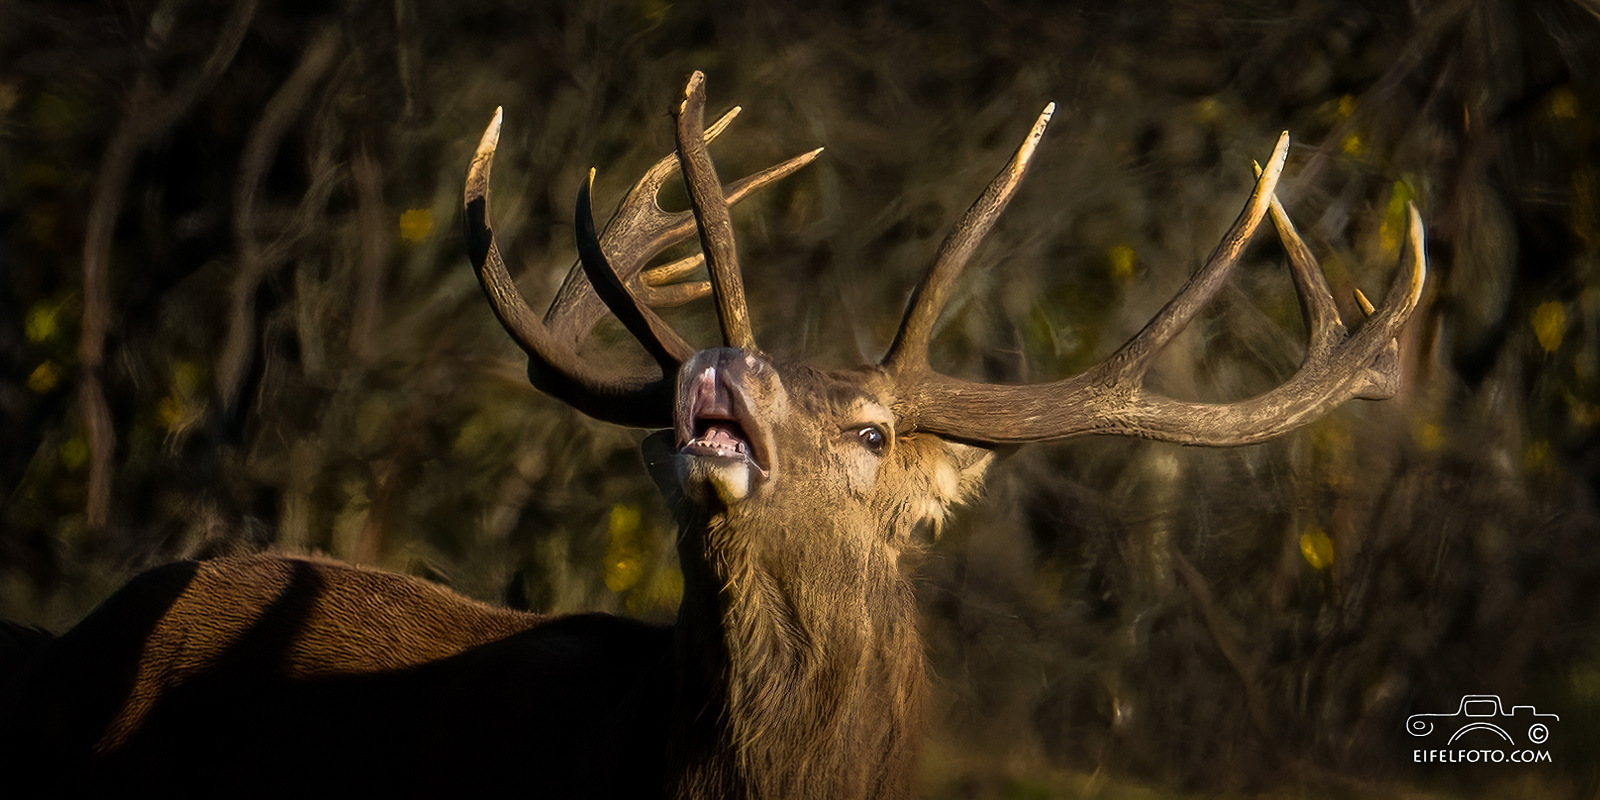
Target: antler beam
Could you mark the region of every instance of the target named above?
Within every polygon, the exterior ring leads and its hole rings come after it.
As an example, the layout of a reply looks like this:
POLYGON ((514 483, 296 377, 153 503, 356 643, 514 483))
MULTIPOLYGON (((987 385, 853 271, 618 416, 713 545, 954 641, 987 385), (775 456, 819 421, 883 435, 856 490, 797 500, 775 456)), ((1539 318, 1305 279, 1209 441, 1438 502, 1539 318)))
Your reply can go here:
POLYGON ((1040 132, 1037 123, 1017 154, 950 237, 923 285, 938 288, 918 295, 884 364, 907 398, 915 428, 953 438, 988 444, 1028 442, 1087 434, 1129 435, 1187 444, 1223 446, 1260 442, 1304 424, 1348 399, 1389 397, 1399 382, 1396 336, 1420 301, 1426 275, 1423 226, 1414 207, 1410 208, 1409 267, 1398 272, 1382 308, 1352 336, 1339 318, 1318 265, 1273 193, 1287 154, 1288 134, 1282 134, 1244 209, 1203 266, 1140 332, 1102 363, 1081 374, 1051 383, 1021 386, 972 383, 933 372, 926 359, 926 335, 937 312, 925 310, 921 294, 946 294, 939 277, 950 242, 981 228, 966 221, 992 205, 999 185, 1015 185, 1011 170, 1024 168, 1040 132), (1277 388, 1247 400, 1222 404, 1181 401, 1144 390, 1143 379, 1158 355, 1217 292, 1268 212, 1285 244, 1310 334, 1306 356, 1297 372, 1277 388))

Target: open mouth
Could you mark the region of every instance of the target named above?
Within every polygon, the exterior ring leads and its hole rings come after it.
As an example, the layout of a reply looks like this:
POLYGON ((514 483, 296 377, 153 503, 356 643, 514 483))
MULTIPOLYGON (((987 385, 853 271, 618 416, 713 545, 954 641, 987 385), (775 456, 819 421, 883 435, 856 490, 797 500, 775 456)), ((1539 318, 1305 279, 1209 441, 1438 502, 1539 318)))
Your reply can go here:
POLYGON ((725 421, 697 418, 695 422, 696 433, 681 449, 700 456, 744 460, 753 460, 748 439, 736 421, 725 421))
POLYGON ((747 466, 764 479, 768 473, 760 453, 759 434, 743 406, 744 397, 726 385, 722 372, 715 365, 707 367, 692 377, 684 388, 678 411, 677 434, 680 454, 705 459, 719 460, 747 466))

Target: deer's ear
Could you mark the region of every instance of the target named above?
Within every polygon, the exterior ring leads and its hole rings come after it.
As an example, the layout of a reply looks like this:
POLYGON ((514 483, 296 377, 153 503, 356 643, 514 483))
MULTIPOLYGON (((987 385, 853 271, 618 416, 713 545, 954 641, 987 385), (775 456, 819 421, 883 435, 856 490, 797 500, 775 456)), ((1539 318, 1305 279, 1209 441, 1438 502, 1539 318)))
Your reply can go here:
POLYGON ((946 457, 935 461, 937 472, 933 477, 932 495, 944 506, 947 514, 949 509, 973 499, 982 491, 988 468, 995 459, 995 450, 941 439, 934 439, 945 452, 946 457))
POLYGON ((899 494, 894 513, 909 515, 912 527, 927 526, 935 538, 941 532, 944 521, 953 509, 981 493, 987 469, 994 459, 994 452, 987 448, 945 440, 936 436, 923 434, 905 437, 900 442, 898 453, 905 460, 906 476, 916 484, 917 491, 899 494))
POLYGON ((660 430, 649 435, 640 443, 640 451, 648 473, 675 516, 684 505, 684 497, 677 469, 677 456, 676 433, 671 430, 660 430))

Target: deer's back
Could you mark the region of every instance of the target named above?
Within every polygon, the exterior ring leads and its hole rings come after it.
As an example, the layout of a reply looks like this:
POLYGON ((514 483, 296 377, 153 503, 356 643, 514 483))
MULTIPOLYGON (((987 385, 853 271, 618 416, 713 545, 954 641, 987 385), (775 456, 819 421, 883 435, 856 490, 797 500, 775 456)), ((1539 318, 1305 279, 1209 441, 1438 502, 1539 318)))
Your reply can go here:
POLYGON ((0 773, 25 779, 23 785, 50 794, 140 787, 186 795, 269 796, 385 791, 403 796, 476 794, 505 790, 520 796, 586 796, 620 779, 617 791, 632 795, 654 788, 665 737, 665 698, 670 692, 670 630, 600 614, 549 617, 487 607, 416 578, 312 559, 257 556, 169 565, 142 575, 29 661, 0 694, 0 762, 14 758, 0 773))

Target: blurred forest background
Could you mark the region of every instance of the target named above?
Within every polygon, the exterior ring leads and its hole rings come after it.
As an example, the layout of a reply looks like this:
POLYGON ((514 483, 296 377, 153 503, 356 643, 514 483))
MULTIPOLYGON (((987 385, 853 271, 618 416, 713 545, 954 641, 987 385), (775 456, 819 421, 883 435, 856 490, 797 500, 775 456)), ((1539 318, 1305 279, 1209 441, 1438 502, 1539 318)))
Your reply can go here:
MULTIPOLYGON (((1429 291, 1402 344, 1408 379, 1394 401, 1351 404, 1281 441, 1223 451, 1105 438, 1020 448, 995 467, 988 495, 930 546, 921 587, 941 723, 924 759, 928 797, 1275 795, 1595 796, 1600 790, 1600 170, 1600 6, 1592 0, 1159 0, 1125 4, 603 0, 512 3, 0 0, 0 616, 63 630, 138 570, 173 559, 260 550, 314 551, 429 577, 476 597, 536 610, 600 609, 669 620, 679 591, 670 523, 634 451, 641 434, 594 423, 527 387, 522 356, 495 323, 465 259, 458 221, 465 165, 495 106, 506 107, 495 188, 495 228, 532 304, 547 303, 573 260, 571 198, 592 164, 602 211, 672 145, 667 110, 690 69, 706 70, 712 107, 746 109, 713 150, 726 179, 825 144, 820 161, 735 209, 758 335, 770 350, 835 366, 879 356, 938 240, 999 167, 1047 100, 1061 105, 1031 174, 945 319, 935 361, 953 374, 1007 381, 1063 377, 1101 359, 1161 306, 1221 236, 1280 129, 1296 137, 1280 192, 1354 320, 1353 287, 1379 298, 1397 266, 1405 202, 1416 202, 1428 227, 1429 291), (1452 711, 1464 693, 1491 693, 1556 714, 1549 765, 1412 765, 1408 714, 1452 711)), ((1228 290, 1163 359, 1155 381, 1169 394, 1212 401, 1251 396, 1292 373, 1304 332, 1281 251, 1264 233, 1228 290)), ((695 342, 714 341, 708 302, 670 316, 695 342)), ((639 358, 602 330, 595 357, 639 358)))

